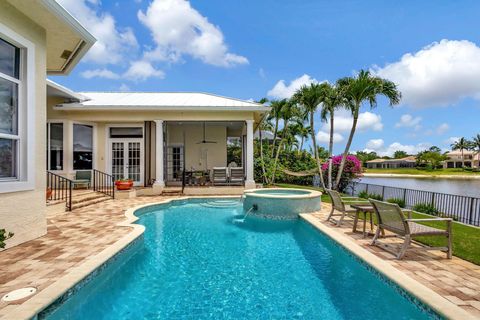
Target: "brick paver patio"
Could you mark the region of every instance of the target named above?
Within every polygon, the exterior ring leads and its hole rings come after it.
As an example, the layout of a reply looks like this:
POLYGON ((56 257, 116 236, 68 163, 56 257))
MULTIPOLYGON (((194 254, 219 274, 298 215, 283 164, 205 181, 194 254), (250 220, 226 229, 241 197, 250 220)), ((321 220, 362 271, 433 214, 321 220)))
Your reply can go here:
MULTIPOLYGON (((166 197, 139 197, 134 199, 112 200, 75 210, 69 213, 57 214, 48 217, 48 235, 7 250, 0 253, 0 297, 12 290, 28 286, 36 287, 40 292, 68 273, 70 269, 82 264, 120 239, 129 232, 127 227, 121 227, 116 225, 125 219, 124 214, 126 209, 142 204, 164 200, 166 197)), ((451 260, 444 259, 446 254, 415 249, 409 250, 402 261, 395 260, 392 255, 376 247, 368 246, 369 239, 363 239, 360 233, 352 234, 352 224, 348 219, 342 227, 336 227, 324 221, 330 207, 324 204, 322 211, 312 215, 323 224, 352 238, 364 248, 393 265, 396 268, 439 294, 473 315, 480 318, 480 267, 455 257, 451 260)), ((0 302, 0 317, 17 305, 0 302)))

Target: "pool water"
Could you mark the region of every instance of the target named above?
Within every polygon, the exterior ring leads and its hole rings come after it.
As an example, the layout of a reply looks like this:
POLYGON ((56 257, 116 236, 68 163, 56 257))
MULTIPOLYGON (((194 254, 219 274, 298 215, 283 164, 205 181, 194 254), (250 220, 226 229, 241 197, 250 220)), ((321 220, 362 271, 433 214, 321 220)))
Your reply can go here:
POLYGON ((235 223, 235 218, 243 214, 241 204, 233 202, 229 205, 213 206, 211 200, 198 199, 141 209, 139 223, 146 226, 144 240, 133 253, 124 254, 127 258, 117 259, 60 305, 41 314, 39 318, 56 319, 363 319, 427 319, 437 317, 421 309, 392 286, 307 223, 301 220, 283 221, 248 220, 244 223, 235 223))

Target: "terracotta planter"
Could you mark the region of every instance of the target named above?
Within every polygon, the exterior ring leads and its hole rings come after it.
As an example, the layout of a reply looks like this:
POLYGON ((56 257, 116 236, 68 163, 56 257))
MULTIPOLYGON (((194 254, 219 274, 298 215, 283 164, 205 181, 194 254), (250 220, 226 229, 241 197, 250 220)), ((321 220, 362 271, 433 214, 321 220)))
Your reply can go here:
POLYGON ((46 200, 49 200, 51 197, 53 193, 53 191, 49 186, 46 190, 46 200))
POLYGON ((119 180, 115 182, 115 184, 117 188, 117 190, 130 190, 133 186, 133 181, 131 180, 121 181, 119 180))

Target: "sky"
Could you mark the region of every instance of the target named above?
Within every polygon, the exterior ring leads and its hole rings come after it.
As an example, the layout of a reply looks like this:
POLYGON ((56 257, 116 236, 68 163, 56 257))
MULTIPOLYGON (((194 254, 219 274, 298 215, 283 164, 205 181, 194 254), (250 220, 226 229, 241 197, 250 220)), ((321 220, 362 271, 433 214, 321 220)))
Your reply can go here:
MULTIPOLYGON (((99 40, 69 76, 50 77, 55 81, 77 91, 193 91, 206 92, 248 100, 289 98, 302 84, 326 81, 333 83, 339 78, 353 75, 362 68, 395 82, 402 93, 402 101, 398 106, 390 107, 385 99, 380 98, 375 109, 363 105, 352 150, 374 151, 381 155, 390 155, 398 149, 413 154, 435 145, 445 150, 459 137, 470 138, 480 132, 480 18, 480 1, 427 0, 423 1, 346 0, 342 1, 310 0, 191 0, 57 0, 99 40)), ((335 152, 342 152, 348 136, 352 120, 347 110, 340 110, 335 117, 335 152)), ((316 118, 317 141, 326 147, 329 125, 316 118)))

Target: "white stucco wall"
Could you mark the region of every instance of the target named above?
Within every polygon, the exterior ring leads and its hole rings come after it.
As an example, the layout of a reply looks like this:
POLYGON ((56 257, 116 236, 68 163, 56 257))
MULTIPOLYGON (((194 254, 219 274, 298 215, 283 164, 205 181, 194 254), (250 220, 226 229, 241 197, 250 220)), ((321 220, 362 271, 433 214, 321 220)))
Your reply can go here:
POLYGON ((31 191, 25 191, 6 193, 0 193, 0 227, 15 233, 14 237, 7 241, 7 248, 11 247, 46 234, 47 229, 46 216, 45 190, 46 178, 45 169, 46 91, 46 37, 45 30, 34 23, 6 2, 0 0, 0 23, 13 30, 20 35, 35 44, 35 67, 36 71, 35 80, 35 128, 28 128, 35 131, 36 141, 33 152, 30 152, 30 156, 35 157, 35 189, 31 191))

